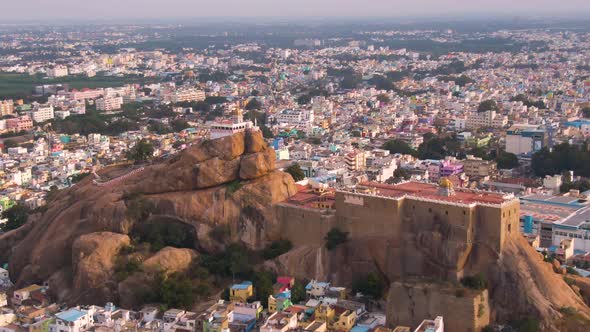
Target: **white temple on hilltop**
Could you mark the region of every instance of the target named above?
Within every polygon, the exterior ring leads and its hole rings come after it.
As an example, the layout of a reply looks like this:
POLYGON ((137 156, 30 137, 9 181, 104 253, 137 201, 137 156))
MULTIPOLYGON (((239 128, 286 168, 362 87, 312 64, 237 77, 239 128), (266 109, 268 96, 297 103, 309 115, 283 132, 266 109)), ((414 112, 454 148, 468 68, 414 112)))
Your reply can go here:
POLYGON ((216 139, 222 137, 229 136, 239 132, 241 132, 252 129, 259 129, 252 121, 244 121, 243 117, 243 113, 242 109, 238 106, 234 111, 231 120, 227 120, 219 122, 215 122, 211 124, 210 129, 210 139, 216 139))

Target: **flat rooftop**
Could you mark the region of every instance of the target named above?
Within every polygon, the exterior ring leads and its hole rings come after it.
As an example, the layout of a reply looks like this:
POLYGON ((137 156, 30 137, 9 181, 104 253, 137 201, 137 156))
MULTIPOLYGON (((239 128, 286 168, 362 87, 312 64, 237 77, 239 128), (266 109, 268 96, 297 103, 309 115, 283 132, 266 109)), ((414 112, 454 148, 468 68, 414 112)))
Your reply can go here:
POLYGON ((521 197, 521 216, 531 216, 536 220, 546 221, 558 225, 577 228, 587 223, 590 223, 590 207, 585 200, 581 200, 577 197, 568 196, 546 195, 534 194, 521 197))
POLYGON ((511 201, 515 199, 513 194, 509 194, 496 192, 471 190, 459 188, 454 188, 455 194, 450 196, 441 195, 439 185, 430 183, 416 182, 412 181, 393 185, 371 182, 365 182, 360 184, 360 188, 374 189, 376 195, 395 198, 407 196, 411 197, 436 200, 444 202, 464 204, 472 204, 476 203, 498 205, 511 201))
POLYGON ((75 309, 70 309, 66 311, 58 314, 57 313, 57 318, 68 322, 74 322, 79 319, 83 317, 87 314, 87 312, 75 309))

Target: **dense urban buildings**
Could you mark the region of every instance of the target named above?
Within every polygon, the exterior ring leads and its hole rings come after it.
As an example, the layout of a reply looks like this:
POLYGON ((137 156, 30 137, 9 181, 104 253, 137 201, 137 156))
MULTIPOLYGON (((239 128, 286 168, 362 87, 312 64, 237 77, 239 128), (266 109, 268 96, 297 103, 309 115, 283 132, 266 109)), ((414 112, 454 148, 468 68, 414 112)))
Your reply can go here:
POLYGON ((357 332, 528 331, 584 331, 590 321, 590 202, 590 30, 586 20, 558 22, 494 22, 484 29, 479 22, 439 25, 362 22, 357 25, 247 24, 220 26, 203 24, 39 25, 0 25, 0 332, 173 331, 357 332))

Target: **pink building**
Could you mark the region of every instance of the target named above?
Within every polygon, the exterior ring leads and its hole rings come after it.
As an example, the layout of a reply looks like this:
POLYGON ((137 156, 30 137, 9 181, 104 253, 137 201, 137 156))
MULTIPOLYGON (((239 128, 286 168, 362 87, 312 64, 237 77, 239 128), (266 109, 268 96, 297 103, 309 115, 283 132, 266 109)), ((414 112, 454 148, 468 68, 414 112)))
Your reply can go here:
POLYGON ((29 130, 33 128, 33 123, 32 119, 28 116, 19 116, 21 117, 7 119, 6 122, 6 128, 15 132, 19 132, 23 130, 29 130))

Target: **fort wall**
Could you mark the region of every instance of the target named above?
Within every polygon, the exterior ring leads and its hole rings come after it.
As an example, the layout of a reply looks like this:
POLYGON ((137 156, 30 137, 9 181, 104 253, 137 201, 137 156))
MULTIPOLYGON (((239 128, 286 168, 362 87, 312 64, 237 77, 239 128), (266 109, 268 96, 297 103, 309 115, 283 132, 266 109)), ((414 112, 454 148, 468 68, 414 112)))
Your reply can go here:
POLYGON ((435 283, 428 283, 427 282, 395 282, 390 286, 387 308, 388 325, 393 326, 401 325, 408 326, 417 326, 426 317, 444 316, 445 330, 473 332, 479 331, 490 323, 490 309, 487 289, 479 291, 435 283))
POLYGON ((276 206, 277 218, 279 222, 279 230, 282 238, 290 240, 294 246, 309 245, 315 245, 320 246, 325 243, 324 236, 336 225, 334 211, 327 210, 306 208, 287 204, 279 204, 276 206))

